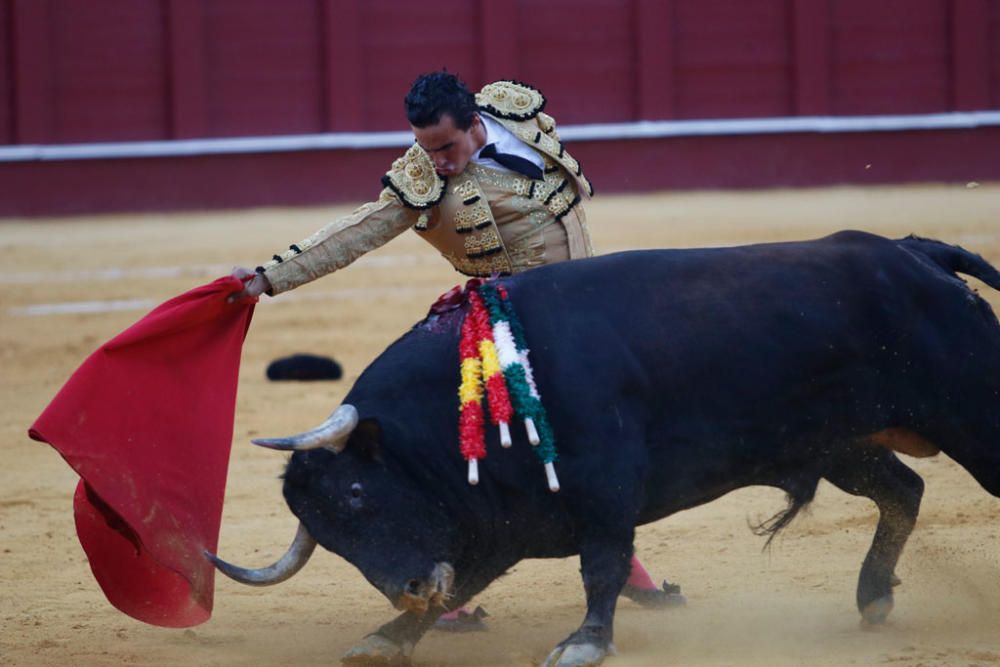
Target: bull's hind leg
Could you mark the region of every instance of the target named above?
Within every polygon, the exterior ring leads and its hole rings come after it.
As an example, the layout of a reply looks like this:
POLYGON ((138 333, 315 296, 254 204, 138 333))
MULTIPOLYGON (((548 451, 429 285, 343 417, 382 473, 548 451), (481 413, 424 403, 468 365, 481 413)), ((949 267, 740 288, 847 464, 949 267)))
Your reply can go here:
POLYGON ((893 608, 893 586, 898 582, 893 571, 916 521, 924 487, 923 480, 891 452, 880 448, 859 447, 851 450, 851 454, 840 458, 835 466, 824 476, 832 483, 847 493, 870 498, 878 507, 880 516, 874 539, 862 566, 858 582, 856 598, 858 608, 866 622, 875 624, 883 622, 893 608))

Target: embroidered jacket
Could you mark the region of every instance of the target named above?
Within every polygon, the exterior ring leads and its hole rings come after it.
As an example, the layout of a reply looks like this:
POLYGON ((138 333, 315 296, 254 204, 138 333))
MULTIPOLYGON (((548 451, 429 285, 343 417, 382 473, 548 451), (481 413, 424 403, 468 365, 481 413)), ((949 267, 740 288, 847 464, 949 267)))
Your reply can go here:
POLYGON ((517 174, 494 170, 471 162, 461 174, 447 178, 437 175, 431 157, 416 143, 397 159, 383 179, 384 189, 376 202, 365 204, 346 217, 334 221, 257 269, 265 274, 272 286, 272 295, 284 292, 349 264, 362 255, 377 248, 411 227, 439 251, 460 272, 473 276, 514 273, 555 260, 590 256, 592 252, 580 200, 582 195, 590 196, 593 191, 578 162, 561 146, 553 118, 544 113, 545 99, 535 88, 517 82, 503 81, 487 85, 475 96, 481 112, 490 115, 521 140, 539 152, 544 161, 544 180, 534 180, 517 174), (567 248, 546 253, 553 226, 561 223, 567 248))

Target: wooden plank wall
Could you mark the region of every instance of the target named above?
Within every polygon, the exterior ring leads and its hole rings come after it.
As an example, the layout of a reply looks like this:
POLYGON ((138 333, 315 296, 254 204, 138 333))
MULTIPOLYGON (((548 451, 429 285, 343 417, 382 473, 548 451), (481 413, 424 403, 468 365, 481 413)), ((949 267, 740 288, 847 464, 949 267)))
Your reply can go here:
POLYGON ((544 91, 561 123, 622 122, 631 120, 918 113, 995 108, 1000 104, 1000 0, 567 0, 426 0, 417 4, 395 0, 281 0, 0 0, 0 144, 35 144, 406 129, 400 102, 415 75, 446 66, 475 86, 500 77, 529 81, 544 91))
MULTIPOLYGON (((653 120, 938 113, 1000 108, 1000 0, 546 0, 212 0, 0 0, 0 149, 37 145, 406 130, 401 100, 417 74, 446 67, 475 87, 503 77, 528 81, 545 92, 551 112, 562 125, 653 120)), ((926 181, 970 182, 1000 179, 1000 126, 959 130, 694 136, 573 143, 571 148, 601 192, 685 188, 734 188, 926 181)), ((111 211, 288 205, 357 200, 377 196, 380 178, 399 148, 113 159, 0 161, 0 216, 28 216, 111 211)))

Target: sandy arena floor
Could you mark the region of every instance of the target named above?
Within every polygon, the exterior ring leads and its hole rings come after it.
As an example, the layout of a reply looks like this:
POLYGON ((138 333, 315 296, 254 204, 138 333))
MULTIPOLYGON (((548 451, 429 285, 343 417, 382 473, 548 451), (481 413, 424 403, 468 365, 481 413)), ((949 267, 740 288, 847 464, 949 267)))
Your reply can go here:
MULTIPOLYGON (((191 630, 167 630, 135 622, 110 606, 96 585, 75 535, 71 506, 76 477, 53 449, 27 439, 26 429, 69 375, 92 350, 166 298, 226 273, 234 263, 253 265, 348 209, 334 208, 0 222, 0 255, 5 285, 1 298, 0 473, 0 665, 332 665, 357 640, 396 614, 347 562, 323 551, 293 580, 271 589, 252 589, 218 578, 214 618, 191 630)), ((1000 500, 985 493, 961 468, 943 457, 908 461, 928 482, 921 518, 897 571, 903 580, 889 624, 876 630, 861 629, 853 601, 856 576, 877 520, 874 505, 823 485, 810 513, 798 519, 767 554, 746 525, 783 507, 781 492, 752 488, 638 530, 638 553, 655 576, 679 582, 690 600, 686 608, 651 612, 622 600, 617 617, 615 666, 646 665, 1000 665, 1000 500)), ((259 306, 244 351, 235 435, 221 540, 222 555, 247 566, 269 564, 288 544, 297 525, 280 498, 281 456, 248 445, 250 436, 291 433, 318 422, 338 403, 365 364, 423 314, 429 302, 461 279, 414 235, 407 234, 349 269, 259 306), (330 354, 345 364, 347 378, 335 383, 272 385, 263 373, 271 358, 302 351, 330 354)), ((600 197, 587 208, 599 252, 641 247, 717 245, 815 237, 846 227, 899 236, 913 232, 961 244, 1000 265, 1000 185, 949 186, 600 197)), ((523 562, 477 600, 492 613, 490 633, 459 636, 432 633, 416 648, 417 665, 535 665, 583 618, 583 596, 575 559, 523 562)), ((984 287, 982 294, 1000 309, 1000 294, 984 287)))

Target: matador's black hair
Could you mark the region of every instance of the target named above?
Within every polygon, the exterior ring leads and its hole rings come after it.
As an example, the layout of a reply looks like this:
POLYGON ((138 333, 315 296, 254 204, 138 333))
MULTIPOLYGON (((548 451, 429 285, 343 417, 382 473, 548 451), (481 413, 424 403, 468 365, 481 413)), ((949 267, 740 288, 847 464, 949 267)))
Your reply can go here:
POLYGON ((437 124, 444 113, 451 116, 457 129, 468 130, 472 123, 474 115, 478 110, 475 97, 458 77, 446 71, 437 71, 419 76, 414 82, 404 101, 408 121, 412 126, 422 128, 437 124))

